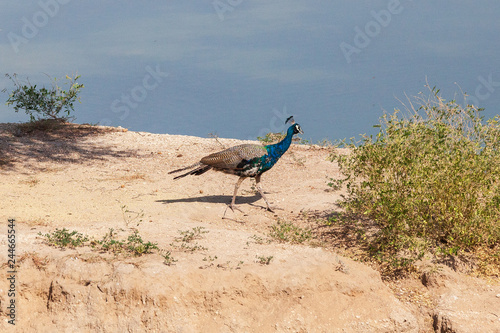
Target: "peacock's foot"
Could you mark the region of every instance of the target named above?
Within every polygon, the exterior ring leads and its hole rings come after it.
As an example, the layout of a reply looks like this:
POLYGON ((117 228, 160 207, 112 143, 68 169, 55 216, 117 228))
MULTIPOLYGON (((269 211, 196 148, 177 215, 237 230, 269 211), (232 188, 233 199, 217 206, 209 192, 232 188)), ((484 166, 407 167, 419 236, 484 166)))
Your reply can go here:
POLYGON ((264 198, 264 202, 265 201, 267 207, 266 210, 270 212, 274 213, 276 209, 281 209, 277 207, 272 205, 264 198))
POLYGON ((268 211, 274 213, 277 211, 275 210, 283 210, 283 208, 276 206, 268 204, 267 203, 267 208, 264 208, 268 211))
POLYGON ((274 213, 276 211, 273 211, 277 208, 276 207, 268 205, 267 206, 267 211, 274 213))
POLYGON ((235 209, 246 215, 245 212, 235 205, 231 203, 231 204, 228 205, 230 209, 234 212, 235 209))
MULTIPOLYGON (((237 210, 241 212, 245 216, 247 216, 247 214, 245 213, 239 208, 235 205, 229 204, 226 207, 226 208, 222 217, 222 219, 232 219, 226 217, 227 210, 229 207, 234 214, 234 210, 237 210)), ((236 221, 239 222, 241 221, 236 221)))

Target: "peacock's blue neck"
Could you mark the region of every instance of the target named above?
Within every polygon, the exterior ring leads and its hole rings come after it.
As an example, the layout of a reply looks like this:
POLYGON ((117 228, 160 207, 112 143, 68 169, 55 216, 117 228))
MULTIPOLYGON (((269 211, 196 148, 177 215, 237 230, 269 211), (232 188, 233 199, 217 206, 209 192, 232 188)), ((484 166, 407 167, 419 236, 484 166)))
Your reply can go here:
POLYGON ((287 151, 290 146, 294 134, 294 130, 292 125, 288 129, 286 137, 281 141, 275 144, 266 146, 267 151, 268 153, 268 157, 270 157, 273 162, 273 164, 287 151))

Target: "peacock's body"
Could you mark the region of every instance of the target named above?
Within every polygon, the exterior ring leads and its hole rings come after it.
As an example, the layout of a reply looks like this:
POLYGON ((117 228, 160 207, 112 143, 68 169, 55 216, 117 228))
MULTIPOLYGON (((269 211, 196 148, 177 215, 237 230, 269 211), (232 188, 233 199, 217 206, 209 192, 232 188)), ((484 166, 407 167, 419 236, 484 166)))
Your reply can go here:
MULTIPOLYGON (((248 177, 254 177, 256 180, 257 189, 266 203, 268 210, 272 210, 259 184, 261 174, 272 168, 279 159, 289 148, 294 134, 303 133, 299 124, 294 124, 288 128, 286 137, 281 141, 275 144, 263 146, 252 144, 244 144, 232 147, 216 153, 211 154, 202 158, 199 162, 184 168, 179 169, 169 172, 170 174, 182 171, 189 170, 189 171, 181 175, 174 177, 175 180, 189 175, 200 175, 212 169, 223 172, 240 176, 236 184, 232 200, 230 206, 233 211, 235 207, 235 198, 239 187, 242 181, 248 177)), ((291 116, 287 121, 291 119, 293 124, 293 118, 291 116)))

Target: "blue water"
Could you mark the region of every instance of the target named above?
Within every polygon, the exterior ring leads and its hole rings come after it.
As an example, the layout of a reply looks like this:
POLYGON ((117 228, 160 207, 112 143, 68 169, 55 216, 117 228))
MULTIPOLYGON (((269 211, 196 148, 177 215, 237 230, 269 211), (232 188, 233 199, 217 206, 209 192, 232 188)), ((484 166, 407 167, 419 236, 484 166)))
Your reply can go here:
MULTIPOLYGON (((489 118, 497 114, 500 98, 500 1, 409 1, 308 1, 304 0, 270 1, 227 0, 191 1, 91 1, 41 0, 20 2, 4 1, 0 6, 0 73, 16 73, 22 78, 28 77, 32 83, 51 84, 47 76, 58 77, 78 72, 85 87, 75 113, 77 123, 98 123, 124 127, 138 131, 206 136, 213 132, 221 137, 254 138, 270 131, 281 131, 286 128, 282 121, 292 114, 306 133, 302 137, 313 140, 347 138, 376 131, 372 127, 383 113, 403 107, 398 100, 425 91, 426 82, 441 89, 443 97, 460 99, 460 89, 470 94, 468 101, 486 109, 484 115, 489 118)), ((0 103, 0 122, 24 121, 29 118, 0 103)), ((12 89, 12 83, 2 76, 0 80, 0 88, 12 89)), ((0 102, 7 99, 7 94, 0 94, 0 102)))

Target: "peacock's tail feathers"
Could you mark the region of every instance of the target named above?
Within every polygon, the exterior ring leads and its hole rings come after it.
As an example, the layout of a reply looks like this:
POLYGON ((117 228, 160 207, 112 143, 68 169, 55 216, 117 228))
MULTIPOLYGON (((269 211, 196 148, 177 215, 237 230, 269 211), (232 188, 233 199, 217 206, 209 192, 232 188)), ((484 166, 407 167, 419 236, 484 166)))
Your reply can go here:
POLYGON ((196 167, 202 165, 200 164, 202 163, 198 162, 196 163, 195 163, 189 166, 182 168, 178 169, 168 172, 168 174, 171 174, 183 171, 190 169, 192 169, 196 167))
POLYGON ((212 168, 211 166, 203 165, 202 163, 198 162, 196 163, 186 167, 174 170, 169 172, 169 174, 171 174, 187 170, 191 170, 188 172, 178 176, 174 177, 174 181, 176 179, 182 178, 189 175, 200 175, 206 172, 212 168))
MULTIPOLYGON (((189 175, 200 175, 208 171, 213 168, 211 166, 203 165, 198 163, 199 165, 198 167, 185 173, 180 175, 173 178, 174 180, 182 178, 189 175)), ((185 170, 189 168, 182 168, 168 173, 180 172, 181 170, 185 170)))

